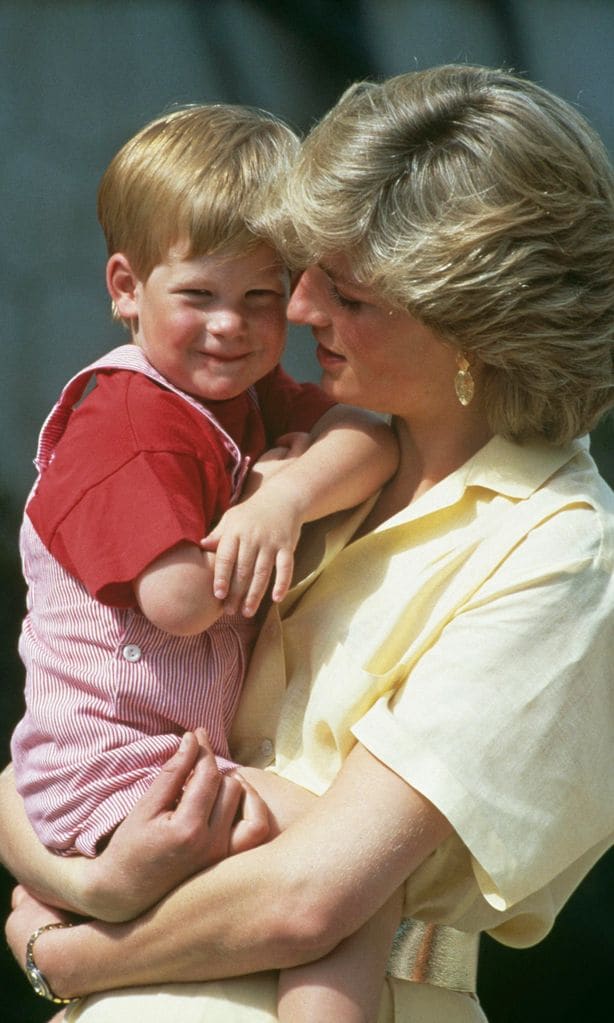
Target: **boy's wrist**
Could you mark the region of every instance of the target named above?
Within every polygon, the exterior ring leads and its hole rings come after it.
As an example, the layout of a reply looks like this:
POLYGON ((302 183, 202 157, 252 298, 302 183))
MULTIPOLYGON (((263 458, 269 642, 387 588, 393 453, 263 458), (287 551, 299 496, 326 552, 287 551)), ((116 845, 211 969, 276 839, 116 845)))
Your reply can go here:
POLYGON ((310 504, 307 485, 295 478, 293 474, 287 475, 279 473, 264 482, 254 496, 257 500, 270 507, 272 513, 282 509, 284 516, 287 520, 292 519, 299 529, 308 520, 310 504))

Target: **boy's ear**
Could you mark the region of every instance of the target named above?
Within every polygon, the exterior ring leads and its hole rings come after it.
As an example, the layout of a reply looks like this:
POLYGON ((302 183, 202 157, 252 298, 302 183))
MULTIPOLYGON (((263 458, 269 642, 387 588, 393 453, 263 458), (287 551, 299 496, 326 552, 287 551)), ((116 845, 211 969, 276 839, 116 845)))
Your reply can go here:
POLYGON ((122 253, 114 253, 108 260, 106 270, 106 278, 107 288, 113 303, 119 317, 125 320, 130 320, 138 316, 138 306, 136 293, 139 281, 133 270, 127 257, 122 253))

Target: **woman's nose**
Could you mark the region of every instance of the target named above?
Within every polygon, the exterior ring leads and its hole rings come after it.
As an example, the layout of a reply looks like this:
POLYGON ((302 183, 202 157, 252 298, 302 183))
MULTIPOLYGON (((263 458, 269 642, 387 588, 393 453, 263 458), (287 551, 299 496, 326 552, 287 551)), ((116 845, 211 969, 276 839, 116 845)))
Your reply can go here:
POLYGON ((294 285, 287 309, 287 316, 290 321, 295 323, 321 327, 328 323, 328 316, 323 305, 317 284, 314 278, 314 271, 307 269, 300 276, 294 285))

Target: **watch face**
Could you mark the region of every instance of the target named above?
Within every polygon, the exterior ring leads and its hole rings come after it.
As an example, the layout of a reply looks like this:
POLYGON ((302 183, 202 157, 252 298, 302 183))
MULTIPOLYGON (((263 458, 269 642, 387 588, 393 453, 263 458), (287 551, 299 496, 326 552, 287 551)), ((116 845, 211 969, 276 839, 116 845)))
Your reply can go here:
POLYGON ((25 973, 34 991, 40 996, 56 1004, 60 1004, 65 1005, 78 1000, 75 998, 59 998, 55 996, 45 978, 36 965, 34 959, 33 951, 34 945, 38 937, 45 931, 61 928, 72 927, 71 923, 55 923, 46 925, 36 930, 31 936, 27 944, 25 962, 25 973))
POLYGON ((36 966, 31 962, 26 962, 26 974, 35 992, 40 996, 49 1000, 53 999, 51 992, 44 978, 36 966))

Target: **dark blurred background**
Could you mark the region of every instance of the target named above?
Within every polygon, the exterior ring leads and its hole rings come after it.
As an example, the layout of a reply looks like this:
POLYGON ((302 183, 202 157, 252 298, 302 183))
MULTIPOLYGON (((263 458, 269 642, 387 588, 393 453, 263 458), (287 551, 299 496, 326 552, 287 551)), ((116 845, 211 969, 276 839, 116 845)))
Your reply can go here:
MULTIPOLYGON (((614 2, 610 0, 193 0, 0 0, 0 183, 2 190, 0 245, 0 341, 2 357, 0 415, 0 672, 0 760, 7 762, 10 733, 22 710, 22 670, 15 652, 24 599, 17 552, 17 533, 22 504, 33 479, 32 459, 41 422, 69 376, 125 337, 111 320, 104 284, 104 248, 94 213, 98 179, 117 148, 144 123, 174 103, 217 101, 247 103, 271 109, 303 132, 332 104, 344 87, 356 78, 378 77, 452 61, 504 65, 525 73, 580 107, 614 154, 614 2)), ((484 939, 480 975, 480 996, 491 1023, 598 1023, 612 1016, 611 975, 614 947, 609 924, 614 906, 612 887, 613 853, 600 862, 564 910, 553 933, 538 947, 518 953, 484 939)), ((34 996, 7 951, 0 955, 3 1023, 37 1023, 53 1013, 34 996)), ((299 378, 318 378, 308 333, 293 328, 284 363, 299 378)), ((593 436, 593 450, 606 478, 614 484, 613 427, 605 422, 593 436)), ((0 869, 0 915, 8 908, 12 880, 0 869)))

